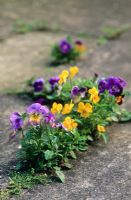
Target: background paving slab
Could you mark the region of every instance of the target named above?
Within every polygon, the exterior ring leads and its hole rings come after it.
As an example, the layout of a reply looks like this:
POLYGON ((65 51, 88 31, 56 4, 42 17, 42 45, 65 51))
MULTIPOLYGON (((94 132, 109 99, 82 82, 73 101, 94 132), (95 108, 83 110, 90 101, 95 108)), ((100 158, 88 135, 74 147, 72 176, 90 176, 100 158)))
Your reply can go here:
POLYGON ((126 24, 130 23, 131 15, 130 9, 131 5, 131 0, 122 1, 124 0, 91 0, 93 1, 85 0, 68 0, 64 1, 58 0, 21 0, 23 1, 17 0, 0 0, 0 34, 3 35, 7 34, 7 32, 11 32, 12 28, 12 24, 18 19, 28 21, 36 20, 39 21, 39 20, 47 22, 50 26, 57 25, 60 29, 73 32, 85 32, 89 34, 93 34, 95 36, 99 34, 102 27, 106 25, 116 25, 118 26, 122 24, 126 24))
MULTIPOLYGON (((28 79, 29 79, 33 76, 49 78, 51 76, 59 74, 62 69, 66 68, 66 66, 65 65, 58 67, 54 67, 49 66, 50 57, 51 49, 55 42, 58 42, 61 38, 65 38, 67 34, 62 34, 42 33, 37 32, 35 33, 30 33, 23 35, 16 35, 18 36, 8 38, 5 42, 1 43, 0 44, 0 73, 1 71, 0 80, 0 90, 3 90, 15 87, 21 87, 22 82, 23 82, 28 79)), ((84 40, 90 50, 88 51, 92 51, 95 47, 96 45, 96 41, 92 39, 88 39, 88 45, 86 40, 84 40)), ((86 60, 86 57, 83 59, 86 60)))

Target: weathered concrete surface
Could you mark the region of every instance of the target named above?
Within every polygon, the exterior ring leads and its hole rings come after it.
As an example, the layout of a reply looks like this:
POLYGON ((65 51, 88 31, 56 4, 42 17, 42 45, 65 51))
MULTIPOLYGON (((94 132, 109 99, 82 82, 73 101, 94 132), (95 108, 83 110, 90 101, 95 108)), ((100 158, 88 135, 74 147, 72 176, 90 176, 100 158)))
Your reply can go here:
POLYGON ((106 25, 118 25, 126 24, 130 23, 131 15, 130 9, 131 5, 131 1, 129 0, 124 1, 122 0, 92 0, 93 1, 85 0, 65 0, 67 1, 55 0, 51 1, 47 0, 21 0, 23 1, 17 0, 0 0, 0 34, 1 36, 6 34, 12 30, 12 24, 18 19, 28 21, 37 20, 41 20, 47 22, 50 26, 57 25, 60 29, 73 32, 85 32, 89 34, 98 35, 102 27, 106 25))
MULTIPOLYGON (((89 147, 88 151, 80 155, 78 160, 75 165, 73 170, 65 171, 66 179, 66 184, 54 183, 48 186, 37 186, 31 191, 24 191, 21 197, 11 199, 28 200, 115 200, 131 200, 131 194, 131 136, 130 132, 131 128, 131 123, 126 124, 118 124, 114 125, 109 128, 110 138, 110 142, 106 145, 100 142, 97 146, 89 147)), ((10 131, 9 129, 8 116, 13 111, 23 111, 28 102, 23 102, 18 99, 1 94, 10 88, 19 88, 22 81, 27 79, 34 75, 38 77, 42 76, 46 78, 59 73, 66 66, 61 66, 58 68, 48 68, 46 63, 48 62, 48 55, 50 51, 50 47, 53 43, 66 35, 65 33, 61 34, 45 33, 31 33, 24 35, 11 36, 0 45, 0 104, 0 123, 1 145, 0 161, 1 167, 1 182, 3 187, 6 181, 6 173, 9 168, 13 166, 8 163, 15 157, 15 153, 18 147, 18 139, 11 144, 7 145, 6 142, 10 131)), ((117 25, 122 25, 126 23, 130 23, 131 14, 130 9, 131 1, 128 0, 124 1, 120 0, 108 2, 104 0, 84 1, 73 0, 64 2, 64 7, 62 1, 55 0, 53 4, 43 0, 35 1, 31 0, 25 1, 18 1, 14 0, 8 1, 0 0, 0 15, 0 25, 5 28, 1 30, 1 35, 10 31, 12 22, 17 18, 21 18, 29 20, 36 19, 45 19, 51 23, 58 22, 65 31, 75 31, 79 30, 89 32, 95 35, 99 34, 100 26, 112 24, 117 25), (52 21, 55 15, 57 20, 52 21), (39 1, 44 6, 40 6, 39 1)), ((89 48, 88 53, 82 61, 77 63, 80 68, 80 75, 83 77, 91 77, 96 71, 100 76, 111 75, 116 75, 121 76, 127 80, 129 89, 131 90, 131 33, 130 31, 122 35, 121 39, 110 42, 103 46, 97 47, 95 39, 84 40, 89 48)), ((125 100, 125 105, 131 112, 131 100, 125 100)))
MULTIPOLYGON (((65 68, 65 66, 57 67, 52 68, 54 67, 49 66, 51 48, 54 44, 54 42, 58 42, 61 38, 65 38, 67 34, 62 34, 42 33, 29 33, 25 35, 16 35, 18 36, 8 38, 5 42, 1 43, 0 44, 0 73, 1 71, 0 80, 0 90, 3 90, 11 88, 21 87, 21 85, 25 80, 29 79, 34 76, 41 77, 45 77, 46 79, 55 74, 59 74, 61 70, 65 68)), ((95 47, 97 42, 92 39, 89 39, 87 44, 87 40, 84 40, 90 50, 88 51, 92 51, 95 47)))

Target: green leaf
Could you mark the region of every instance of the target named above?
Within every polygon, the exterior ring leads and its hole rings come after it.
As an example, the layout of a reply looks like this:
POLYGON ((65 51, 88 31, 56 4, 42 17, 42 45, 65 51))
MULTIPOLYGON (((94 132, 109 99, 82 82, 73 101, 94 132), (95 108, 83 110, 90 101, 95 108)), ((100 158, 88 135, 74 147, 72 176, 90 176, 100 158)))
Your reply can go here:
POLYGON ((131 121, 131 112, 129 112, 125 110, 126 111, 122 111, 121 115, 119 117, 119 121, 122 122, 127 122, 131 121))
POLYGON ((54 152, 49 150, 47 150, 43 153, 45 154, 45 159, 48 160, 52 159, 54 155, 54 152))
POLYGON ((103 36, 100 36, 97 42, 98 45, 102 45, 106 44, 108 40, 103 36))
POLYGON ((23 121, 27 116, 27 113, 23 113, 22 116, 23 121))
POLYGON ((124 95, 128 97, 131 97, 131 91, 124 91, 124 95))
POLYGON ((86 146, 79 146, 79 150, 82 151, 86 151, 88 147, 86 146))
POLYGON ((65 162, 64 165, 66 168, 71 169, 72 167, 72 166, 69 162, 65 162))
POLYGON ((63 173, 59 167, 54 167, 55 172, 57 176, 61 181, 63 184, 65 181, 65 177, 63 173))
POLYGON ((75 151, 70 151, 70 156, 75 159, 77 158, 75 153, 73 152, 75 151))
POLYGON ((80 124, 83 124, 81 120, 77 119, 75 119, 76 122, 80 124))
POLYGON ((67 41, 70 43, 72 43, 72 38, 69 34, 67 37, 67 41))
POLYGON ((101 137, 102 137, 105 143, 106 145, 109 139, 108 134, 106 133, 101 133, 101 137))
POLYGON ((89 141, 93 141, 93 138, 89 135, 88 134, 87 138, 89 141))
POLYGON ((119 121, 117 117, 115 116, 111 116, 112 121, 117 122, 119 121))

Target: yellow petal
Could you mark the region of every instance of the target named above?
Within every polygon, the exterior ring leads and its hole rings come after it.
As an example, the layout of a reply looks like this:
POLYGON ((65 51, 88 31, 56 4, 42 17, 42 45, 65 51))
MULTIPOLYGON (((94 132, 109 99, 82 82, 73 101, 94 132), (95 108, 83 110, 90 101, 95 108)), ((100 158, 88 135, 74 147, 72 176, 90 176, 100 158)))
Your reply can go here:
POLYGON ((97 125, 97 130, 100 132, 105 132, 106 131, 104 126, 100 125, 97 125))
POLYGON ((77 66, 73 66, 71 67, 70 68, 70 77, 73 78, 79 71, 79 70, 77 66))
POLYGON ((98 95, 98 91, 94 86, 93 88, 88 90, 88 93, 92 95, 98 95))

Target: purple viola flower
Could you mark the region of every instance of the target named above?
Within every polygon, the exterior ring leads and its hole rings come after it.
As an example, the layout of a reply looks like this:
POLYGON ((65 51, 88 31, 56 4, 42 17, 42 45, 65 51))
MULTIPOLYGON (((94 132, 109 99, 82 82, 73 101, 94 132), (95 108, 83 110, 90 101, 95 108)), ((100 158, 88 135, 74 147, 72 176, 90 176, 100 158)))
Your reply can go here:
POLYGON ((81 88, 77 87, 79 86, 74 86, 71 91, 71 96, 78 96, 85 97, 86 91, 87 89, 85 87, 81 88))
POLYGON ((71 96, 78 96, 79 94, 79 87, 78 86, 74 86, 71 91, 71 96))
POLYGON ((42 106, 42 105, 38 103, 35 103, 31 105, 27 108, 27 113, 30 114, 38 113, 39 114, 45 115, 49 113, 49 110, 47 106, 42 106))
POLYGON ((14 131, 21 129, 24 123, 24 122, 21 116, 18 112, 13 112, 10 117, 11 126, 14 131))
POLYGON ((43 90, 44 84, 44 79, 42 78, 38 78, 40 79, 35 80, 33 84, 33 85, 35 92, 39 92, 43 90))
POLYGON ((108 83, 106 79, 101 79, 98 84, 99 92, 99 93, 103 93, 104 91, 109 89, 109 87, 108 83))
POLYGON ((71 97, 74 102, 76 102, 80 101, 81 96, 82 98, 85 97, 87 89, 86 87, 80 88, 78 86, 74 86, 71 91, 71 97))
POLYGON ((61 53, 66 54, 68 54, 72 48, 72 45, 66 40, 62 40, 59 45, 59 46, 61 53))
POLYGON ((119 85, 119 79, 118 78, 113 76, 110 76, 106 79, 109 85, 109 87, 110 87, 116 84, 117 82, 119 85))
POLYGON ((49 79, 49 83, 50 83, 52 89, 53 89, 57 86, 60 79, 59 77, 53 77, 49 79))
POLYGON ((105 78, 100 80, 98 84, 99 92, 102 93, 106 90, 108 90, 109 94, 111 95, 118 96, 122 94, 123 90, 123 89, 126 85, 126 81, 120 77, 109 76, 109 77, 105 79, 105 78))
POLYGON ((109 86, 108 90, 110 94, 111 95, 118 96, 123 92, 123 88, 118 77, 115 77, 111 76, 107 78, 108 86, 109 86))
POLYGON ((30 105, 26 110, 28 114, 37 113, 39 113, 40 112, 41 104, 37 103, 34 103, 30 105))
POLYGON ((109 94, 111 95, 118 96, 122 94, 123 90, 124 89, 120 86, 121 85, 117 83, 113 85, 114 86, 109 87, 109 94))
POLYGON ((44 117, 44 119, 49 112, 49 108, 48 110, 47 106, 42 106, 42 105, 38 103, 35 103, 31 105, 27 108, 27 112, 29 115, 29 123, 32 125, 39 125, 43 117, 44 117))

